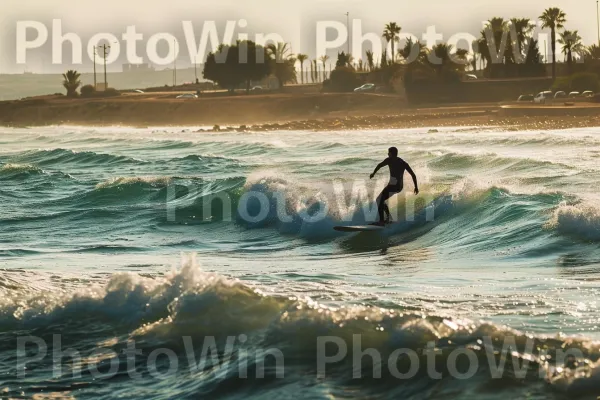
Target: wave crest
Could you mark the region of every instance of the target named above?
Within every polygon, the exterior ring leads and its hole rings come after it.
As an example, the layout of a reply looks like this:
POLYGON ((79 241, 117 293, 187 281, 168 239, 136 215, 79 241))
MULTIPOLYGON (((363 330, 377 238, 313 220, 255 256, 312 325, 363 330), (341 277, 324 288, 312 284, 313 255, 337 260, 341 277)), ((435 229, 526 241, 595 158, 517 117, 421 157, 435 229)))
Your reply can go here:
MULTIPOLYGON (((490 384, 485 345, 493 354, 502 353, 505 340, 513 341, 517 347, 509 350, 505 379, 514 379, 511 357, 521 363, 527 361, 525 385, 541 382, 538 371, 542 371, 554 389, 571 395, 597 392, 600 387, 595 361, 600 354, 597 346, 572 339, 534 337, 491 324, 435 315, 414 314, 399 308, 384 308, 368 306, 329 306, 290 293, 286 297, 266 295, 259 289, 217 274, 202 271, 193 258, 185 259, 181 270, 174 270, 162 277, 144 277, 130 273, 113 275, 105 285, 82 289, 75 293, 59 292, 26 293, 17 285, 0 288, 4 295, 0 301, 0 326, 14 330, 35 330, 37 336, 53 331, 58 326, 69 333, 68 340, 82 340, 93 334, 98 344, 112 339, 117 347, 124 347, 124 341, 134 340, 143 348, 168 347, 183 356, 182 337, 187 336, 199 342, 208 336, 216 337, 219 342, 232 335, 245 334, 249 344, 257 351, 274 348, 280 349, 288 360, 294 360, 291 369, 305 375, 315 370, 319 348, 317 338, 326 336, 338 338, 351 351, 346 360, 330 367, 339 385, 353 374, 352 355, 356 335, 360 335, 362 349, 373 348, 386 358, 396 349, 411 349, 419 353, 431 342, 436 343, 443 366, 454 349, 469 349, 479 360, 478 374, 469 380, 469 385, 454 388, 465 394, 475 383, 490 384), (558 363, 554 354, 565 348, 578 349, 581 357, 558 363), (130 333, 115 339, 115 332, 125 330, 130 333), (94 322, 94 333, 89 333, 89 325, 94 322), (533 343, 528 351, 527 342, 533 343)), ((392 377, 385 376, 375 383, 392 382, 392 377)), ((394 381, 398 384, 413 385, 414 381, 394 381)), ((370 381, 364 381, 363 388, 372 387, 370 381)), ((445 367, 441 367, 441 372, 447 374, 445 367)), ((227 362, 235 363, 235 357, 227 362)))
POLYGON ((595 242, 600 241, 600 209, 591 206, 582 204, 576 205, 568 205, 564 204, 556 208, 550 221, 546 224, 546 228, 553 229, 562 234, 568 235, 595 242))

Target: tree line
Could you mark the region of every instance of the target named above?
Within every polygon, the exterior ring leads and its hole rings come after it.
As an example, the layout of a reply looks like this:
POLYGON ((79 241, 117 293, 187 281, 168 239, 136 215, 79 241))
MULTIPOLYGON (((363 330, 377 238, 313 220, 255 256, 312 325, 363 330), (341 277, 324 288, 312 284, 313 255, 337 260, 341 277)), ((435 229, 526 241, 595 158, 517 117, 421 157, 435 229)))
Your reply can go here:
MULTIPOLYGON (((433 79, 454 80, 460 79, 467 70, 480 71, 483 76, 491 78, 510 77, 545 76, 546 70, 538 42, 533 35, 536 23, 528 18, 511 18, 493 17, 487 21, 478 38, 471 45, 471 49, 457 48, 447 43, 439 43, 431 48, 410 38, 400 45, 401 26, 396 22, 385 23, 382 35, 388 45, 378 57, 371 50, 367 50, 365 59, 355 59, 352 54, 339 53, 335 66, 336 70, 343 68, 359 73, 374 73, 375 78, 384 80, 394 78, 398 73, 397 65, 404 65, 405 80, 433 79)), ((277 79, 280 88, 289 83, 312 83, 323 81, 327 84, 336 74, 327 75, 327 64, 330 58, 326 54, 311 60, 307 54, 292 54, 289 43, 279 43, 262 46, 251 41, 238 41, 234 44, 223 44, 214 52, 210 52, 204 65, 203 77, 230 91, 243 86, 249 91, 251 83, 272 75, 277 79), (297 64, 300 78, 298 81, 297 64)), ((598 68, 600 61, 600 47, 595 44, 586 48, 578 31, 566 29, 567 15, 561 8, 552 7, 545 10, 539 17, 543 28, 550 30, 550 42, 552 58, 552 77, 556 78, 557 53, 556 48, 560 43, 569 74, 575 73, 575 61, 598 68)), ((79 85, 77 71, 70 71, 64 77, 64 84, 68 95, 73 95, 79 85)))

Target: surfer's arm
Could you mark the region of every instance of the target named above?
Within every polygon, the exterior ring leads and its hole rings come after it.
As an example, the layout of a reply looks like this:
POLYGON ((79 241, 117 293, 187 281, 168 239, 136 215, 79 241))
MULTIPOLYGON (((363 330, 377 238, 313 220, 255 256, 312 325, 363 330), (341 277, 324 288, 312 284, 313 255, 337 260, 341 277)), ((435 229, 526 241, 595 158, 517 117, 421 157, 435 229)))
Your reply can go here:
POLYGON ((417 194, 419 193, 418 184, 416 175, 412 169, 407 163, 406 166, 406 171, 411 175, 414 185, 414 193, 417 194))
POLYGON ((378 171, 382 168, 387 165, 388 161, 387 159, 377 165, 374 171, 370 176, 371 180, 373 178, 378 171))

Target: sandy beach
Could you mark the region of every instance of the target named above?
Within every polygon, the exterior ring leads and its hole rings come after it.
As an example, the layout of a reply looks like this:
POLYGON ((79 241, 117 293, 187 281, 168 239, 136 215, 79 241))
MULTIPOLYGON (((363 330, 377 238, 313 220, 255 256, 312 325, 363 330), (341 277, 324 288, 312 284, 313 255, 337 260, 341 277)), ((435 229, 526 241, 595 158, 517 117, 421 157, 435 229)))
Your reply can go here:
POLYGON ((174 93, 153 93, 149 94, 125 94, 119 97, 100 99, 67 99, 61 96, 46 96, 14 101, 0 102, 0 125, 7 126, 87 125, 94 126, 176 126, 203 127, 202 131, 223 130, 233 131, 256 130, 333 130, 463 126, 498 126, 513 130, 544 129, 562 129, 574 127, 588 127, 600 125, 600 107, 593 103, 578 103, 571 105, 542 106, 513 104, 501 105, 496 103, 480 104, 460 104, 426 107, 409 107, 402 98, 393 95, 344 93, 336 94, 279 94, 202 97, 198 99, 176 99, 174 93))

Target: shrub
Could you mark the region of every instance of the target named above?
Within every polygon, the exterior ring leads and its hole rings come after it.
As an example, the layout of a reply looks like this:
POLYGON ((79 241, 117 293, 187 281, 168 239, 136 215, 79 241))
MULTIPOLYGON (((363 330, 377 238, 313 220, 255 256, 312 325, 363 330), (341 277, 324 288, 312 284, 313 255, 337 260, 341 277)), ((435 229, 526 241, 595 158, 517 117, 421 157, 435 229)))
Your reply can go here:
POLYGON ((350 92, 361 85, 362 83, 360 79, 355 72, 355 71, 350 68, 346 67, 338 67, 331 73, 330 82, 327 86, 331 91, 342 92, 350 92))
POLYGON ((399 80, 403 80, 403 75, 405 67, 400 64, 391 64, 377 69, 369 73, 368 81, 372 82, 384 87, 389 90, 393 90, 395 81, 399 80))
POLYGON ((89 85, 84 85, 80 90, 82 98, 83 97, 89 97, 93 96, 96 92, 95 86, 87 84, 89 85))
POLYGON ((578 73, 571 76, 571 90, 582 92, 588 90, 595 92, 600 91, 600 83, 597 75, 593 73, 578 73))
POLYGON ((576 74, 566 77, 557 78, 554 83, 552 87, 552 91, 563 91, 567 92, 572 91, 577 91, 581 92, 589 90, 596 92, 600 91, 600 82, 597 75, 593 73, 576 73, 576 74))
POLYGON ((113 88, 107 88, 103 93, 104 96, 107 97, 120 96, 120 92, 117 89, 113 88))
POLYGON ((560 77, 555 80, 551 89, 551 90, 555 92, 559 91, 570 92, 571 90, 571 78, 569 77, 560 77))

